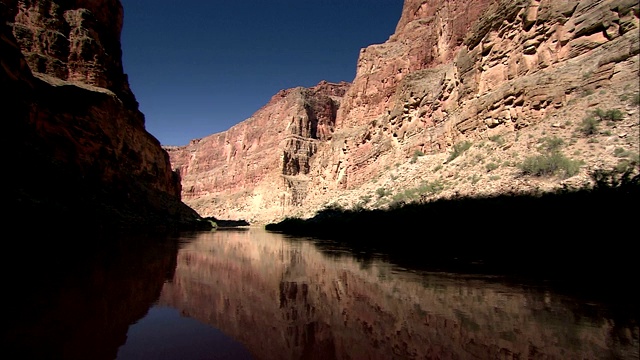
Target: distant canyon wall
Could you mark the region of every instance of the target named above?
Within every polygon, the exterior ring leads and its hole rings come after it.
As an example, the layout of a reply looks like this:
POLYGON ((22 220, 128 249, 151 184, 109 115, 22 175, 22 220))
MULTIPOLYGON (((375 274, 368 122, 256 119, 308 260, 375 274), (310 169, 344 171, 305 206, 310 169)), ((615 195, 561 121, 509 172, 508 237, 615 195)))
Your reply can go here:
POLYGON ((227 218, 241 218, 256 222, 276 221, 287 216, 308 216, 328 203, 337 194, 356 189, 398 162, 405 162, 417 151, 427 155, 447 151, 457 142, 526 128, 541 121, 550 110, 561 108, 584 91, 605 88, 637 75, 639 8, 636 0, 553 1, 549 0, 474 0, 468 1, 406 0, 395 33, 384 44, 372 45, 360 51, 355 79, 334 104, 338 106, 332 126, 325 128, 325 137, 296 134, 298 141, 281 141, 290 134, 292 119, 302 119, 301 128, 311 128, 311 117, 304 106, 290 107, 288 112, 271 110, 274 100, 255 115, 224 133, 212 135, 170 152, 172 165, 181 169, 184 200, 201 214, 227 218), (221 156, 231 148, 259 148, 261 144, 269 144, 269 151, 255 151, 246 157, 221 156), (256 128, 256 117, 269 119, 269 126, 256 128), (297 162, 300 171, 292 171, 291 161, 294 157, 297 162), (217 161, 209 162, 214 153, 217 161))
POLYGON ((246 218, 245 213, 258 210, 267 218, 276 218, 287 214, 289 208, 302 206, 307 195, 313 159, 323 144, 330 143, 335 130, 337 111, 349 83, 322 83, 310 88, 296 88, 279 91, 267 104, 248 119, 234 126, 227 131, 192 141, 188 146, 167 148, 172 164, 183 180, 183 200, 205 216, 213 215, 219 218, 246 218))
POLYGON ((197 213, 180 201, 181 185, 179 177, 172 170, 168 155, 157 140, 144 129, 144 117, 130 88, 122 66, 120 39, 123 17, 123 8, 119 0, 90 1, 6 0, 0 6, 3 21, 2 38, 3 88, 7 90, 9 108, 5 109, 14 131, 13 140, 20 156, 15 161, 17 204, 34 217, 40 215, 34 208, 47 203, 53 208, 40 209, 45 215, 59 209, 82 215, 87 210, 104 206, 105 212, 95 216, 118 217, 120 221, 141 224, 151 221, 166 223, 198 218, 197 213), (88 209, 79 209, 82 202, 88 209))

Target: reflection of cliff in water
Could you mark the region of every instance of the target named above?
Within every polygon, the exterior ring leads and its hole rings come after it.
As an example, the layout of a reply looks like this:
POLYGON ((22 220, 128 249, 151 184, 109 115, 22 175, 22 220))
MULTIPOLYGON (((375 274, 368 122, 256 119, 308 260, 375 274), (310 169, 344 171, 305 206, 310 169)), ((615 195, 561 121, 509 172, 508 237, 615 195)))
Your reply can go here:
POLYGON ((118 348, 125 343, 129 325, 142 318, 159 295, 165 280, 173 276, 177 247, 176 242, 124 237, 98 240, 93 233, 75 242, 66 239, 63 243, 48 241, 36 246, 37 241, 24 241, 29 245, 11 248, 2 264, 4 284, 9 291, 5 293, 6 314, 3 318, 1 327, 2 353, 12 359, 112 360, 116 358, 118 348))
POLYGON ((222 232, 199 235, 179 251, 175 278, 163 288, 159 303, 177 307, 186 315, 210 324, 243 342, 257 358, 350 358, 354 359, 425 358, 492 358, 517 355, 528 358, 570 358, 638 357, 638 324, 620 328, 600 313, 601 309, 593 305, 590 316, 579 312, 575 301, 541 290, 509 287, 479 279, 437 276, 420 276, 406 272, 396 272, 387 263, 372 261, 365 267, 350 257, 327 257, 307 241, 289 242, 279 235, 253 229, 245 232, 222 232))

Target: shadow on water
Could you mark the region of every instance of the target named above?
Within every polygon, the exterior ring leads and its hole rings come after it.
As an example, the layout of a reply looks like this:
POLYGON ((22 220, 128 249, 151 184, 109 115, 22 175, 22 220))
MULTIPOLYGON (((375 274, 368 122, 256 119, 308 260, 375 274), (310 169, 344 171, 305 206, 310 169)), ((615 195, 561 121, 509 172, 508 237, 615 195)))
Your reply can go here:
MULTIPOLYGON (((593 296, 597 299, 634 304, 640 300, 637 288, 627 285, 637 280, 638 257, 635 250, 640 199, 640 176, 634 176, 612 183, 603 180, 595 188, 542 194, 515 194, 470 198, 460 198, 399 206, 386 210, 345 210, 337 208, 326 208, 310 219, 290 218, 265 227, 268 231, 297 236, 314 237, 320 248, 335 248, 337 244, 364 259, 381 253, 389 261, 406 267, 428 271, 439 271, 503 276, 516 282, 524 280, 556 286, 563 291, 593 296)), ((634 312, 637 319, 637 307, 633 305, 634 312)))
POLYGON ((128 329, 130 324, 145 316, 150 306, 158 298, 165 280, 173 277, 176 264, 177 241, 155 234, 151 236, 102 236, 92 235, 55 238, 42 235, 38 238, 33 237, 31 232, 16 233, 11 243, 4 246, 5 256, 2 266, 5 312, 3 317, 1 334, 4 354, 13 359, 114 359, 120 346, 125 343, 128 329))

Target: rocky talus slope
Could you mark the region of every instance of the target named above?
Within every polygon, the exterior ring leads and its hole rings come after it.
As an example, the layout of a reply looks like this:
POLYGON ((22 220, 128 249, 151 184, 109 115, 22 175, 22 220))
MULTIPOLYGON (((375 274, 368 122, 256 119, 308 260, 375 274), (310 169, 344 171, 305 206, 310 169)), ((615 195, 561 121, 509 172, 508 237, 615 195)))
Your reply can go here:
POLYGON ((177 173, 172 171, 168 155, 157 140, 145 130, 143 115, 123 73, 120 44, 123 10, 119 0, 89 1, 39 1, 8 0, 0 2, 0 14, 2 19, 0 84, 3 96, 3 117, 10 125, 10 145, 16 156, 10 156, 8 167, 11 171, 10 211, 17 222, 37 222, 44 228, 54 225, 69 229, 67 225, 87 223, 104 226, 121 225, 129 226, 186 224, 200 218, 196 212, 181 202, 181 184, 177 173))
POLYGON ((590 186, 595 169, 638 171, 639 135, 639 6, 637 1, 619 0, 552 1, 548 0, 444 1, 406 0, 395 33, 385 43, 362 48, 357 64, 357 73, 352 83, 340 86, 342 94, 331 94, 331 106, 317 88, 287 90, 285 94, 310 94, 293 101, 279 95, 252 117, 222 134, 215 134, 169 151, 172 165, 182 173, 184 201, 204 216, 244 219, 254 223, 274 222, 290 216, 307 217, 326 206, 380 208, 399 203, 455 196, 469 196, 513 192, 548 191, 564 187, 590 186), (315 110, 319 104, 326 114, 329 106, 335 117, 321 122, 315 110), (540 162, 551 161, 557 172, 542 170, 540 162), (257 125, 256 118, 267 118, 269 126, 257 125), (269 151, 254 151, 268 145, 269 151))

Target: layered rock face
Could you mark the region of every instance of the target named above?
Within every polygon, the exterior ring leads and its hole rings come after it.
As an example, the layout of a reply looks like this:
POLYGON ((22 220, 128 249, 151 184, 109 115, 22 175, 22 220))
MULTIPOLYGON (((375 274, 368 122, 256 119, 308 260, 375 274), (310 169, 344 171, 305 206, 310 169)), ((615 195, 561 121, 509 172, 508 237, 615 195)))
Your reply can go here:
MULTIPOLYGON (((305 171, 305 191, 300 192, 297 186, 271 186, 274 182, 286 183, 290 177, 281 154, 298 151, 293 143, 284 143, 282 151, 257 155, 281 171, 264 178, 249 178, 223 171, 206 172, 193 168, 182 171, 187 202, 203 215, 240 217, 258 222, 279 220, 275 212, 263 213, 268 206, 260 198, 270 191, 278 191, 281 198, 296 198, 281 202, 280 216, 306 216, 337 198, 364 188, 375 189, 374 180, 411 159, 413 154, 426 154, 435 160, 427 162, 432 169, 444 163, 438 155, 451 151, 455 144, 464 141, 477 143, 496 136, 513 138, 516 143, 521 132, 532 138, 537 124, 553 126, 553 131, 575 126, 575 112, 612 104, 619 109, 625 105, 617 97, 637 96, 639 7, 636 1, 626 0, 553 1, 549 0, 474 0, 468 1, 406 0, 396 31, 387 42, 362 49, 357 64, 357 74, 339 104, 332 133, 324 139, 316 139, 314 152, 307 151, 309 169, 305 171), (239 194, 244 190, 246 194, 224 203, 216 203, 200 195, 208 194, 239 194), (233 190, 223 184, 235 183, 233 190), (597 91, 600 97, 586 96, 597 91)), ((636 136, 618 126, 618 136, 631 151, 639 144, 636 136)), ((456 178, 463 169, 454 164, 443 172, 447 176, 436 181, 461 182, 456 178)), ((413 186, 432 172, 425 167, 401 186, 413 186)), ((624 127, 637 126, 637 110, 622 108, 628 120, 624 127)), ((289 114, 279 117, 274 113, 270 121, 281 129, 291 122, 289 114)), ((192 154, 194 163, 206 154, 196 151, 197 142, 179 151, 192 154)), ((519 186, 517 171, 504 171, 515 182, 500 185, 503 190, 519 186)), ((514 144, 513 151, 531 152, 536 143, 514 144)), ((593 158, 603 158, 602 153, 593 152, 582 160, 590 166, 593 158)), ((228 131, 235 134, 249 125, 251 119, 228 131)), ((554 135, 568 140, 574 135, 568 130, 554 135)), ((185 162, 171 153, 171 161, 177 166, 185 162)), ((359 197, 369 198, 376 193, 370 190, 359 197)), ((265 128, 262 142, 270 138, 265 128)), ((521 160, 516 153, 510 163, 521 160)), ((389 182, 404 174, 397 172, 389 182)), ((222 138, 228 134, 218 134, 211 137, 222 138)), ((495 185, 484 184, 485 189, 495 185)), ((470 193, 479 191, 471 187, 470 193)))
POLYGON ((178 175, 172 172, 168 156, 156 139, 144 129, 144 119, 122 69, 119 39, 123 14, 120 1, 4 1, 0 6, 3 21, 2 38, 2 87, 9 96, 6 113, 14 131, 11 141, 20 156, 11 167, 16 172, 14 191, 18 217, 29 216, 72 220, 75 216, 90 222, 112 222, 141 225, 155 223, 189 222, 199 218, 198 214, 180 201, 181 184, 178 175))
POLYGON ((183 180, 183 199, 193 207, 198 206, 201 215, 235 219, 246 218, 247 211, 259 211, 266 219, 285 215, 289 208, 302 205, 307 195, 313 158, 323 145, 330 142, 335 126, 337 110, 348 84, 322 82, 313 88, 297 88, 281 91, 250 118, 225 132, 194 140, 185 147, 167 148, 174 168, 179 171, 183 180))
POLYGON ((407 1, 395 35, 387 42, 362 50, 358 64, 358 72, 338 117, 339 129, 352 129, 360 125, 366 128, 359 136, 348 138, 347 145, 353 155, 341 165, 349 176, 344 183, 346 188, 356 187, 371 178, 372 165, 379 157, 388 155, 384 162, 389 164, 418 150, 427 154, 449 149, 457 140, 485 138, 495 129, 518 130, 540 121, 549 110, 565 106, 582 89, 612 87, 612 76, 621 72, 637 76, 637 70, 632 70, 638 50, 638 5, 631 1, 476 1, 467 7, 467 2, 407 1))

